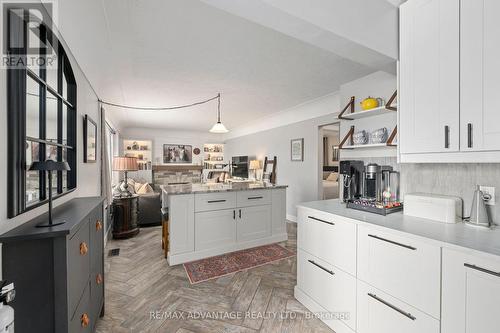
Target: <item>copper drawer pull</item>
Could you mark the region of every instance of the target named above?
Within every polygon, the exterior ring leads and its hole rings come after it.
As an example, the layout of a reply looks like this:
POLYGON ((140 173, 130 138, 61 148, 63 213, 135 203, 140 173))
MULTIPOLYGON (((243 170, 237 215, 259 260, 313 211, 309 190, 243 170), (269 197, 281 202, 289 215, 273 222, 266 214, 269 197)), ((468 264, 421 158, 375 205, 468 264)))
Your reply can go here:
POLYGON ((85 328, 89 325, 90 321, 89 317, 85 312, 83 315, 82 313, 81 320, 81 325, 84 329, 85 328))
POLYGON ((86 243, 85 242, 81 242, 83 243, 80 243, 80 255, 86 255, 88 251, 88 247, 86 243))
POLYGON ((102 283, 103 282, 103 278, 101 274, 97 274, 96 277, 96 282, 98 285, 102 283))
POLYGON ((102 229, 102 222, 99 220, 97 220, 96 223, 96 231, 98 231, 102 229))

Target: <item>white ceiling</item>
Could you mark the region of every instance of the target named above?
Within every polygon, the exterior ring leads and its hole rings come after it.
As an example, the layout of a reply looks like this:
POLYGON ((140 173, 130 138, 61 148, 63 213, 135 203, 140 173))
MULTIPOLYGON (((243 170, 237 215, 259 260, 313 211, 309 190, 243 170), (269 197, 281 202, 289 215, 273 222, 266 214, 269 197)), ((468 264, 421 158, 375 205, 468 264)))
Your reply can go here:
MULTIPOLYGON (((261 13, 266 19, 256 23, 255 15, 242 16, 241 9, 249 9, 247 0, 231 1, 241 5, 237 13, 238 6, 225 7, 222 0, 66 0, 58 2, 58 26, 67 44, 101 99, 122 104, 154 107, 187 104, 222 93, 222 119, 227 127, 232 128, 338 90, 340 85, 380 69, 387 69, 394 64, 392 43, 381 50, 382 41, 391 40, 394 36, 384 31, 393 31, 384 24, 379 30, 383 32, 374 41, 373 30, 365 38, 371 42, 364 47, 361 28, 349 36, 345 27, 337 34, 332 33, 336 26, 328 26, 328 15, 322 15, 313 23, 321 8, 306 13, 297 26, 297 0, 289 1, 290 6, 286 8, 286 2, 278 0, 254 0, 255 8, 268 8, 269 12, 261 13), (271 27, 273 12, 279 18, 286 18, 288 26, 271 27), (293 31, 310 31, 310 39, 293 31), (329 32, 320 36, 313 33, 318 29, 329 32)), ((202 106, 175 111, 131 111, 107 106, 108 112, 119 127, 147 127, 207 131, 215 120, 216 102, 202 106)), ((379 8, 373 14, 383 18, 384 11, 392 21, 395 7, 384 0, 310 0, 326 6, 328 2, 340 4, 355 2, 352 12, 361 10, 360 2, 370 3, 369 8, 379 8)), ((334 7, 328 5, 324 10, 333 11, 332 18, 339 17, 334 7)), ((362 29, 377 30, 365 22, 362 29)))

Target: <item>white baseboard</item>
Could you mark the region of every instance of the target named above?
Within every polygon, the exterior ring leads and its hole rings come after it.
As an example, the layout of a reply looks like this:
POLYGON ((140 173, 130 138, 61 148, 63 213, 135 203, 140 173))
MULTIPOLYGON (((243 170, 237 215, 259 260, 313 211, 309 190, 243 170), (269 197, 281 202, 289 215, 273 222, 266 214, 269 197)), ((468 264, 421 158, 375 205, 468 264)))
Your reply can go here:
POLYGON ((291 215, 292 214, 287 214, 286 217, 287 221, 288 221, 292 222, 297 223, 297 216, 291 215))

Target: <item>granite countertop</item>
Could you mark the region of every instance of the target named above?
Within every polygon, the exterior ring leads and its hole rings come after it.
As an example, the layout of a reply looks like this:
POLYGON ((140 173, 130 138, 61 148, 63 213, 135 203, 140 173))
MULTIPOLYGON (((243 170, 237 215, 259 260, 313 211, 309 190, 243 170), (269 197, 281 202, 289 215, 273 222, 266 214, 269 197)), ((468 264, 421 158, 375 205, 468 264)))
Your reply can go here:
POLYGON ((208 193, 253 190, 272 189, 285 188, 289 186, 285 185, 276 185, 261 183, 251 183, 240 182, 236 183, 232 183, 228 184, 216 183, 194 184, 179 184, 161 185, 162 190, 168 193, 168 195, 183 194, 208 193))
POLYGON ((355 223, 363 224, 367 224, 371 226, 385 228, 425 238, 437 242, 440 246, 458 249, 462 248, 473 250, 492 255, 500 256, 500 227, 489 229, 471 226, 461 223, 450 224, 419 218, 404 215, 402 212, 394 213, 384 216, 352 209, 349 209, 337 199, 331 200, 316 201, 299 204, 298 207, 304 207, 313 209, 356 220, 355 223))

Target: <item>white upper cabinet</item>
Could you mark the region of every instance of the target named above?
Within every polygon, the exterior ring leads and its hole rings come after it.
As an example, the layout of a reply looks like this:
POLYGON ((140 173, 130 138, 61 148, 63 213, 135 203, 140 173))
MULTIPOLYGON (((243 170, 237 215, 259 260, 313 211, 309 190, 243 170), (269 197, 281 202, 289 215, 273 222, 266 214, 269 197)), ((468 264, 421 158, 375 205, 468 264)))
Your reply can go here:
POLYGON ((461 76, 460 80, 461 92, 461 149, 466 151, 470 150, 477 151, 500 150, 500 110, 499 105, 500 79, 500 26, 497 21, 500 14, 500 0, 461 0, 461 31, 460 36, 461 76))
POLYGON ((401 154, 418 153, 453 152, 459 150, 459 15, 459 0, 411 0, 400 6, 400 69, 399 110, 400 124, 399 145, 401 154))
POLYGON ((500 162, 500 111, 497 106, 497 96, 500 89, 500 44, 498 40, 500 29, 497 18, 500 14, 500 0, 409 0, 400 7, 400 59, 399 94, 400 162, 500 162))

